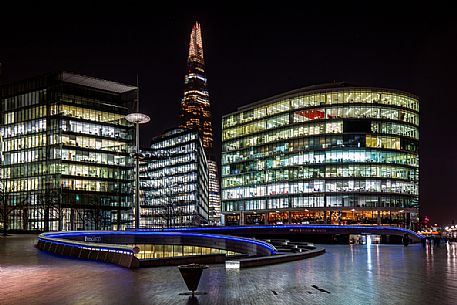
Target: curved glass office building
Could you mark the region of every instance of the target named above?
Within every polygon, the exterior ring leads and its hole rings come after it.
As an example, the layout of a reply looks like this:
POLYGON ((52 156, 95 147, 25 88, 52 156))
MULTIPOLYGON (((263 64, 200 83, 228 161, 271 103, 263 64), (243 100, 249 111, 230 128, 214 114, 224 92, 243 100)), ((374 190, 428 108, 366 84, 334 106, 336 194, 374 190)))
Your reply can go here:
POLYGON ((353 87, 341 82, 307 87, 282 94, 239 108, 237 112, 223 116, 222 179, 223 211, 226 225, 245 224, 326 223, 339 224, 349 224, 354 223, 392 225, 408 227, 418 220, 419 164, 418 152, 419 134, 419 99, 412 94, 388 89, 353 87))

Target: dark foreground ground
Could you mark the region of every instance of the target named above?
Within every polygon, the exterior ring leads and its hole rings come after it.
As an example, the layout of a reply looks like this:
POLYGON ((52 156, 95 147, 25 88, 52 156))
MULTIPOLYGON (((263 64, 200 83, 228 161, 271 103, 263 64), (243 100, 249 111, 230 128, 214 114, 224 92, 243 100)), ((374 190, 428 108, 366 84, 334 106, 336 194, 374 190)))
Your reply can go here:
POLYGON ((192 304, 383 304, 457 304, 457 244, 443 245, 439 248, 415 244, 404 247, 400 245, 322 245, 327 251, 324 255, 299 261, 269 266, 237 270, 226 270, 224 265, 211 265, 202 275, 199 290, 206 293, 193 299, 186 295, 179 295, 187 290, 177 267, 146 268, 131 270, 108 264, 64 258, 41 252, 33 247, 37 235, 13 235, 6 238, 0 237, 0 304, 192 304))

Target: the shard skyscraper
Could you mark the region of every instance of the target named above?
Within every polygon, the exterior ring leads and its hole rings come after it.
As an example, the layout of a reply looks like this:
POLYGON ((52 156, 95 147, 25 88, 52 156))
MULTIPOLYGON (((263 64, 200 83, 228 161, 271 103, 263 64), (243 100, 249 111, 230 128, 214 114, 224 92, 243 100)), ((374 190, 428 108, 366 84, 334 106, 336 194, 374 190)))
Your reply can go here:
POLYGON ((189 53, 187 63, 187 68, 185 78, 184 96, 181 103, 180 118, 180 128, 197 129, 200 133, 208 162, 209 178, 209 220, 210 224, 218 224, 221 220, 221 208, 217 166, 215 159, 213 147, 213 133, 210 108, 209 94, 207 88, 207 80, 205 74, 205 66, 203 52, 202 38, 200 25, 197 21, 192 29, 189 46, 189 53))

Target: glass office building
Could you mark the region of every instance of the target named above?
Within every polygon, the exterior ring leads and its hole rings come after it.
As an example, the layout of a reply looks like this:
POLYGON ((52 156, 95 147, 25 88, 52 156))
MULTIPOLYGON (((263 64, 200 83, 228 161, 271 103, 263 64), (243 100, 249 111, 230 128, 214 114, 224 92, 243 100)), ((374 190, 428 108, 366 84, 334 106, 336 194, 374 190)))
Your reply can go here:
POLYGON ((59 72, 0 86, 1 113, 0 117, 1 165, 1 188, 10 211, 9 229, 40 230, 122 229, 131 225, 132 215, 132 197, 133 167, 129 152, 133 146, 133 127, 123 118, 128 112, 128 105, 135 99, 137 87, 122 84, 66 72, 59 72))
POLYGON ((145 228, 186 227, 195 226, 208 223, 208 165, 198 130, 181 129, 177 127, 153 139, 150 148, 142 150, 143 159, 140 165, 140 227, 145 228))
POLYGON ((417 97, 409 93, 387 89, 352 87, 344 83, 335 83, 326 85, 311 86, 285 93, 239 108, 237 112, 223 116, 222 175, 222 205, 227 225, 240 224, 282 224, 317 223, 350 224, 356 223, 404 226, 408 227, 418 219, 419 165, 418 149, 419 139, 419 103, 417 97))
POLYGON ((216 161, 208 160, 208 168, 209 190, 209 221, 211 225, 221 225, 221 203, 219 183, 217 165, 216 161))

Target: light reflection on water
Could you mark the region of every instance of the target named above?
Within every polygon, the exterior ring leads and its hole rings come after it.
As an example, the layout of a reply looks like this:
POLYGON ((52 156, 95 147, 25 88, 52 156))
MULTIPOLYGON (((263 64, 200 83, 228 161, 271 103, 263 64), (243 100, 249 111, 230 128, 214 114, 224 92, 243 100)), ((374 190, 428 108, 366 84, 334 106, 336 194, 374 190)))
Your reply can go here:
POLYGON ((326 254, 314 258, 282 264, 239 270, 225 270, 224 265, 213 265, 203 273, 199 290, 208 293, 193 299, 179 294, 187 289, 176 267, 167 267, 130 270, 107 264, 63 258, 40 252, 32 247, 35 236, 12 236, 7 241, 0 239, 0 304, 190 304, 305 304, 457 304, 457 244, 443 244, 439 247, 431 245, 412 244, 406 247, 402 245, 322 245, 326 250, 326 254))

